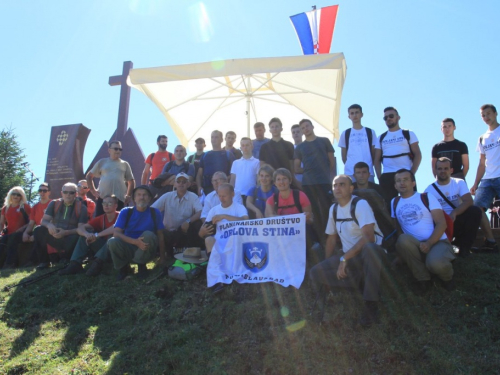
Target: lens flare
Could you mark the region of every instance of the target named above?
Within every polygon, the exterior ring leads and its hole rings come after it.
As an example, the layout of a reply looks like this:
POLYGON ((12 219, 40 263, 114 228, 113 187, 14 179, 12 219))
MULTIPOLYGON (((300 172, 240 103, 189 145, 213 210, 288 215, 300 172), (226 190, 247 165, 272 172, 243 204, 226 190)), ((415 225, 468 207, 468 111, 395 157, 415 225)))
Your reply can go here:
POLYGON ((204 43, 209 42, 214 33, 208 13, 206 8, 203 2, 198 2, 189 7, 189 15, 192 32, 195 41, 199 43, 204 43))
POLYGON ((282 306, 280 310, 282 317, 288 317, 290 313, 289 309, 285 306, 282 306))

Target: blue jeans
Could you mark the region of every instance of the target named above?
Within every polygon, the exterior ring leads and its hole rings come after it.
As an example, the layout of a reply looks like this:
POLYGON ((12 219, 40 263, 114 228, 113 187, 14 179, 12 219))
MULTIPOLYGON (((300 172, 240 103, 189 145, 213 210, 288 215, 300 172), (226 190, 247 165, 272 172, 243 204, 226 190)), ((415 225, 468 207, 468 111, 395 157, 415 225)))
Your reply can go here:
POLYGON ((478 188, 475 196, 474 205, 481 207, 486 209, 490 207, 493 201, 493 199, 496 195, 500 195, 500 177, 496 178, 490 179, 482 179, 478 188))

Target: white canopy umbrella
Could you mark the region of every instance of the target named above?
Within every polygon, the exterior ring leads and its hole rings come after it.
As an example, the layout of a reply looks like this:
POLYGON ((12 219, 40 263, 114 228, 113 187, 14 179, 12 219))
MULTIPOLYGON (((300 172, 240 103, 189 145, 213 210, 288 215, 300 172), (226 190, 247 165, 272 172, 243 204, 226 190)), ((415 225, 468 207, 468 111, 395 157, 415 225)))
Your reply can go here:
POLYGON ((289 57, 238 59, 202 63, 131 70, 127 82, 130 86, 139 90, 151 99, 162 112, 178 138, 185 145, 193 145, 196 138, 203 137, 210 146, 210 133, 216 129, 225 133, 230 130, 235 131, 238 137, 248 136, 253 138, 253 123, 260 121, 267 125, 271 118, 279 117, 283 124, 285 138, 290 138, 290 127, 304 118, 312 119, 316 134, 339 140, 338 124, 341 96, 346 73, 346 63, 342 53, 289 57))

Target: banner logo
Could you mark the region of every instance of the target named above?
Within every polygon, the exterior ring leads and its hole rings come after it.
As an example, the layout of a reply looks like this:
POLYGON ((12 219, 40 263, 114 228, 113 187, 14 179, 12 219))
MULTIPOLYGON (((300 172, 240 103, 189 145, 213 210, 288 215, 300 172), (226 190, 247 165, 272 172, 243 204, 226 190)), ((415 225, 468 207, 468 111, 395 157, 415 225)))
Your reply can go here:
POLYGON ((67 141, 69 136, 67 132, 63 130, 57 137, 56 139, 58 143, 60 146, 66 141, 67 141))
POLYGON ((243 254, 243 262, 246 268, 251 271, 256 273, 261 271, 265 269, 269 262, 269 250, 268 243, 260 242, 250 242, 242 244, 243 254))

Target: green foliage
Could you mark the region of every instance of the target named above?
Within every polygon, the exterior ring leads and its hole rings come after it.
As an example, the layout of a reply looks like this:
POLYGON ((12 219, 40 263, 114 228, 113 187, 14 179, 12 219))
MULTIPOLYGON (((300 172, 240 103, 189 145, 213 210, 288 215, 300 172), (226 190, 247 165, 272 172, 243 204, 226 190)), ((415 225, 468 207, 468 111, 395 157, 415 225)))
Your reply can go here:
POLYGON ((17 137, 12 128, 4 128, 0 133, 0 203, 3 204, 5 197, 10 189, 15 186, 22 186, 28 198, 29 186, 29 180, 26 175, 26 169, 22 164, 25 160, 26 157, 17 139, 17 137))
MULTIPOLYGON (((500 283, 500 258, 497 253, 457 259, 454 264, 457 289, 449 294, 436 281, 433 290, 424 297, 414 297, 408 285, 410 278, 407 268, 384 272, 382 280, 381 324, 364 330, 357 323, 363 304, 358 293, 337 292, 328 296, 324 323, 320 325, 313 323, 309 314, 315 295, 306 281, 299 290, 272 284, 231 284, 220 294, 214 295, 206 287, 206 279, 202 277, 189 282, 161 278, 148 285, 134 277, 119 283, 115 282, 115 271, 108 267, 103 275, 93 279, 84 275, 62 276, 55 275, 34 284, 4 292, 3 287, 37 275, 34 270, 0 271, 0 373, 13 374, 205 374, 445 374, 496 374, 500 366, 500 283)), ((161 271, 153 269, 150 278, 161 271)))

